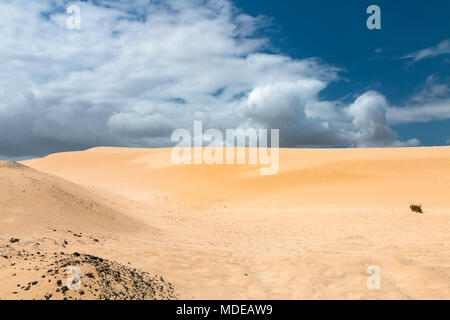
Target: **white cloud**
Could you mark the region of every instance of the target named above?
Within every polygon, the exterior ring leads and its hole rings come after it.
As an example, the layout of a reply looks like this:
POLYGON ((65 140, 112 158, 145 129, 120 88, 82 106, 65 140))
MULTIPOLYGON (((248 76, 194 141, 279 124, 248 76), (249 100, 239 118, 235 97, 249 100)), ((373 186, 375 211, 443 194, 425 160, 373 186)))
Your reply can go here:
POLYGON ((405 55, 403 58, 410 59, 411 59, 415 62, 425 58, 434 57, 440 55, 446 54, 450 54, 450 39, 445 39, 435 46, 423 49, 416 52, 405 55))
POLYGON ((441 82, 437 75, 432 74, 428 77, 420 89, 419 92, 412 96, 404 106, 400 107, 393 107, 387 108, 387 116, 389 124, 397 124, 417 122, 426 122, 450 119, 450 89, 447 83, 441 82))
POLYGON ((361 95, 350 107, 339 101, 323 101, 318 94, 333 81, 338 81, 340 71, 316 58, 297 60, 284 55, 263 53, 271 46, 267 39, 255 36, 261 25, 265 23, 263 18, 250 16, 238 11, 230 1, 216 0, 118 1, 76 2, 81 8, 81 30, 67 30, 65 8, 48 1, 2 0, 0 4, 1 19, 0 60, 0 154, 12 157, 20 157, 104 145, 149 146, 168 146, 171 131, 175 128, 191 128, 195 119, 203 120, 207 127, 223 128, 252 127, 280 128, 281 146, 381 146, 416 145, 418 141, 401 142, 387 124, 400 122, 405 118, 416 122, 400 108, 390 107, 381 93, 371 91, 361 95))
POLYGON ((388 124, 400 124, 418 122, 424 122, 445 120, 450 119, 450 99, 446 99, 414 106, 394 107, 388 108, 387 110, 388 124))
POLYGON ((370 91, 358 97, 354 103, 349 106, 348 112, 353 118, 353 124, 357 130, 355 133, 351 133, 353 139, 363 146, 392 145, 397 139, 397 134, 386 125, 386 109, 388 104, 384 96, 374 91, 370 91))
POLYGON ((424 103, 425 102, 434 101, 438 99, 443 99, 450 96, 450 89, 448 85, 448 78, 446 83, 442 83, 437 75, 433 74, 427 78, 420 91, 411 98, 412 102, 424 103))

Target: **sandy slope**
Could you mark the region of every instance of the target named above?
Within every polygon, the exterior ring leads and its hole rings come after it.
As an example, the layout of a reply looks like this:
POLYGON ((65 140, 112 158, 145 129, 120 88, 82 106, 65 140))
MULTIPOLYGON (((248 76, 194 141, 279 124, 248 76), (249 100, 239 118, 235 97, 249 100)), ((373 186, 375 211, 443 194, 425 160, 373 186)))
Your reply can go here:
POLYGON ((79 186, 63 179, 43 173, 23 165, 12 162, 0 162, 0 175, 1 179, 0 190, 0 202, 2 211, 0 229, 5 236, 26 236, 40 233, 44 230, 65 228, 66 229, 83 229, 87 231, 110 231, 122 232, 127 231, 131 233, 143 231, 140 224, 127 216, 108 207, 93 195, 79 186))
POLYGON ((0 283, 0 299, 97 299, 111 299, 172 298, 176 296, 171 284, 134 268, 131 263, 123 264, 101 258, 104 246, 108 247, 110 243, 128 235, 153 234, 154 230, 125 215, 110 207, 93 194, 79 186, 61 178, 49 175, 17 163, 0 161, 0 283), (77 290, 69 290, 67 281, 73 271, 67 271, 70 266, 80 267, 81 285, 77 290), (91 254, 98 253, 100 258, 91 254))
POLYGON ((56 175, 85 187, 114 210, 152 228, 151 231, 117 236, 106 241, 97 252, 108 258, 124 263, 129 262, 145 270, 151 270, 170 279, 180 291, 183 298, 307 298, 450 298, 450 147, 434 148, 386 149, 281 149, 280 154, 280 173, 273 176, 260 176, 259 167, 244 165, 172 165, 169 149, 143 149, 97 148, 85 151, 56 154, 23 163, 38 170, 56 175), (368 290, 366 268, 374 264, 381 268, 381 290, 368 290), (413 202, 423 203, 424 215, 411 213, 408 207, 413 202))

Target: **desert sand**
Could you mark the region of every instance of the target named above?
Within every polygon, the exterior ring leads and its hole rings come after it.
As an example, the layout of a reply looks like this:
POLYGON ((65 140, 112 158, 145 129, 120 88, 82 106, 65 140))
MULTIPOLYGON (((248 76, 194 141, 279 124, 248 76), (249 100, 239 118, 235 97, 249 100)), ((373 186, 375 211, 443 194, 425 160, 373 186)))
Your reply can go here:
POLYGON ((135 293, 121 295, 123 288, 116 290, 111 298, 252 299, 450 299, 450 147, 378 149, 280 149, 280 173, 272 176, 261 176, 258 165, 174 165, 171 160, 171 149, 106 148, 60 153, 16 164, 4 163, 0 168, 0 231, 1 251, 7 258, 0 257, 0 299, 45 298, 53 291, 51 299, 72 298, 104 298, 101 280, 105 281, 88 260, 93 256, 102 258, 114 272, 120 270, 133 282, 131 274, 138 272, 162 290, 155 293, 147 280, 129 290, 135 293), (71 289, 67 294, 55 293, 56 278, 64 280, 64 275, 52 275, 50 284, 40 279, 52 263, 64 269, 66 260, 83 259, 79 262, 83 283, 88 284, 83 295, 71 289), (381 269, 381 287, 377 290, 367 289, 367 268, 374 265, 381 269), (411 212, 409 204, 423 204, 423 214, 411 212), (34 255, 28 261, 18 254, 22 251, 34 255), (96 283, 85 274, 96 272, 96 283), (41 281, 33 286, 33 280, 41 281))

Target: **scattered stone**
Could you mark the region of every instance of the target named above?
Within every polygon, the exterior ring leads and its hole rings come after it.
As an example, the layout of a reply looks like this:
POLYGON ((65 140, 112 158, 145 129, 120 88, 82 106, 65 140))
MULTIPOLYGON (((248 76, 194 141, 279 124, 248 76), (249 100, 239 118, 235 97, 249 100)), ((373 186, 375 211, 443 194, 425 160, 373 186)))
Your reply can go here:
MULTIPOLYGON (((41 279, 48 278, 47 281, 42 280, 29 282, 25 285, 17 284, 16 290, 20 290, 17 297, 21 299, 20 292, 29 291, 33 286, 37 287, 43 283, 47 283, 51 293, 43 293, 40 297, 45 300, 65 298, 69 300, 86 298, 86 296, 102 300, 132 300, 174 299, 178 296, 172 284, 166 281, 163 277, 151 275, 138 269, 92 255, 75 252, 71 254, 44 252, 42 247, 37 253, 33 250, 33 254, 23 249, 15 249, 12 245, 10 250, 16 253, 5 252, 10 259, 19 258, 23 262, 26 258, 30 261, 37 259, 45 264, 34 267, 37 272, 40 268, 41 279), (78 265, 83 272, 82 290, 72 291, 65 284, 63 279, 57 280, 59 270, 63 273, 66 268, 73 265, 78 265), (64 294, 56 296, 55 292, 64 294)), ((26 273, 30 268, 17 268, 13 271, 26 273)), ((58 246, 62 245, 60 240, 46 239, 58 246)), ((4 266, 13 265, 9 263, 4 266)), ((8 247, 4 244, 3 248, 8 247)))

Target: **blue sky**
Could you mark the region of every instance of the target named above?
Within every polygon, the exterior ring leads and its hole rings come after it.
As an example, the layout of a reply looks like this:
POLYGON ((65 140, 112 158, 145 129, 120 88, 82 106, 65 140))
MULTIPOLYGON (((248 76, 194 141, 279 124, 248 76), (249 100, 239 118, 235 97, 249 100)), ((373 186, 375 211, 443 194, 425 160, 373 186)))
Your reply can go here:
POLYGON ((178 128, 192 129, 195 120, 202 120, 204 129, 280 129, 280 146, 285 147, 405 147, 450 144, 450 24, 448 18, 450 3, 446 1, 330 1, 180 0, 96 0, 76 1, 0 0, 0 71, 0 157, 14 159, 41 156, 55 152, 84 149, 97 146, 172 147, 171 133, 178 128), (373 3, 381 8, 381 30, 368 30, 366 9, 373 3), (79 8, 79 16, 66 11, 71 4, 79 8), (80 20, 80 28, 68 28, 75 18, 80 20))
MULTIPOLYGON (((345 69, 345 75, 350 80, 338 82, 325 89, 322 93, 325 98, 350 98, 349 94, 359 94, 368 89, 381 91, 392 104, 407 104, 409 98, 420 92, 428 77, 433 75, 443 83, 450 84, 450 54, 444 54, 412 64, 410 60, 398 59, 408 54, 424 48, 429 48, 450 37, 450 1, 435 0, 425 1, 404 0, 388 1, 357 0, 339 1, 308 1, 284 0, 281 5, 279 1, 236 0, 238 7, 251 15, 265 15, 272 18, 273 24, 267 30, 274 45, 284 52, 295 58, 320 57, 329 63, 345 69), (366 8, 374 3, 381 8, 382 30, 369 30, 366 26, 366 8)), ((450 136, 450 120, 393 126, 403 139, 419 137, 422 145, 445 145, 450 136)))

